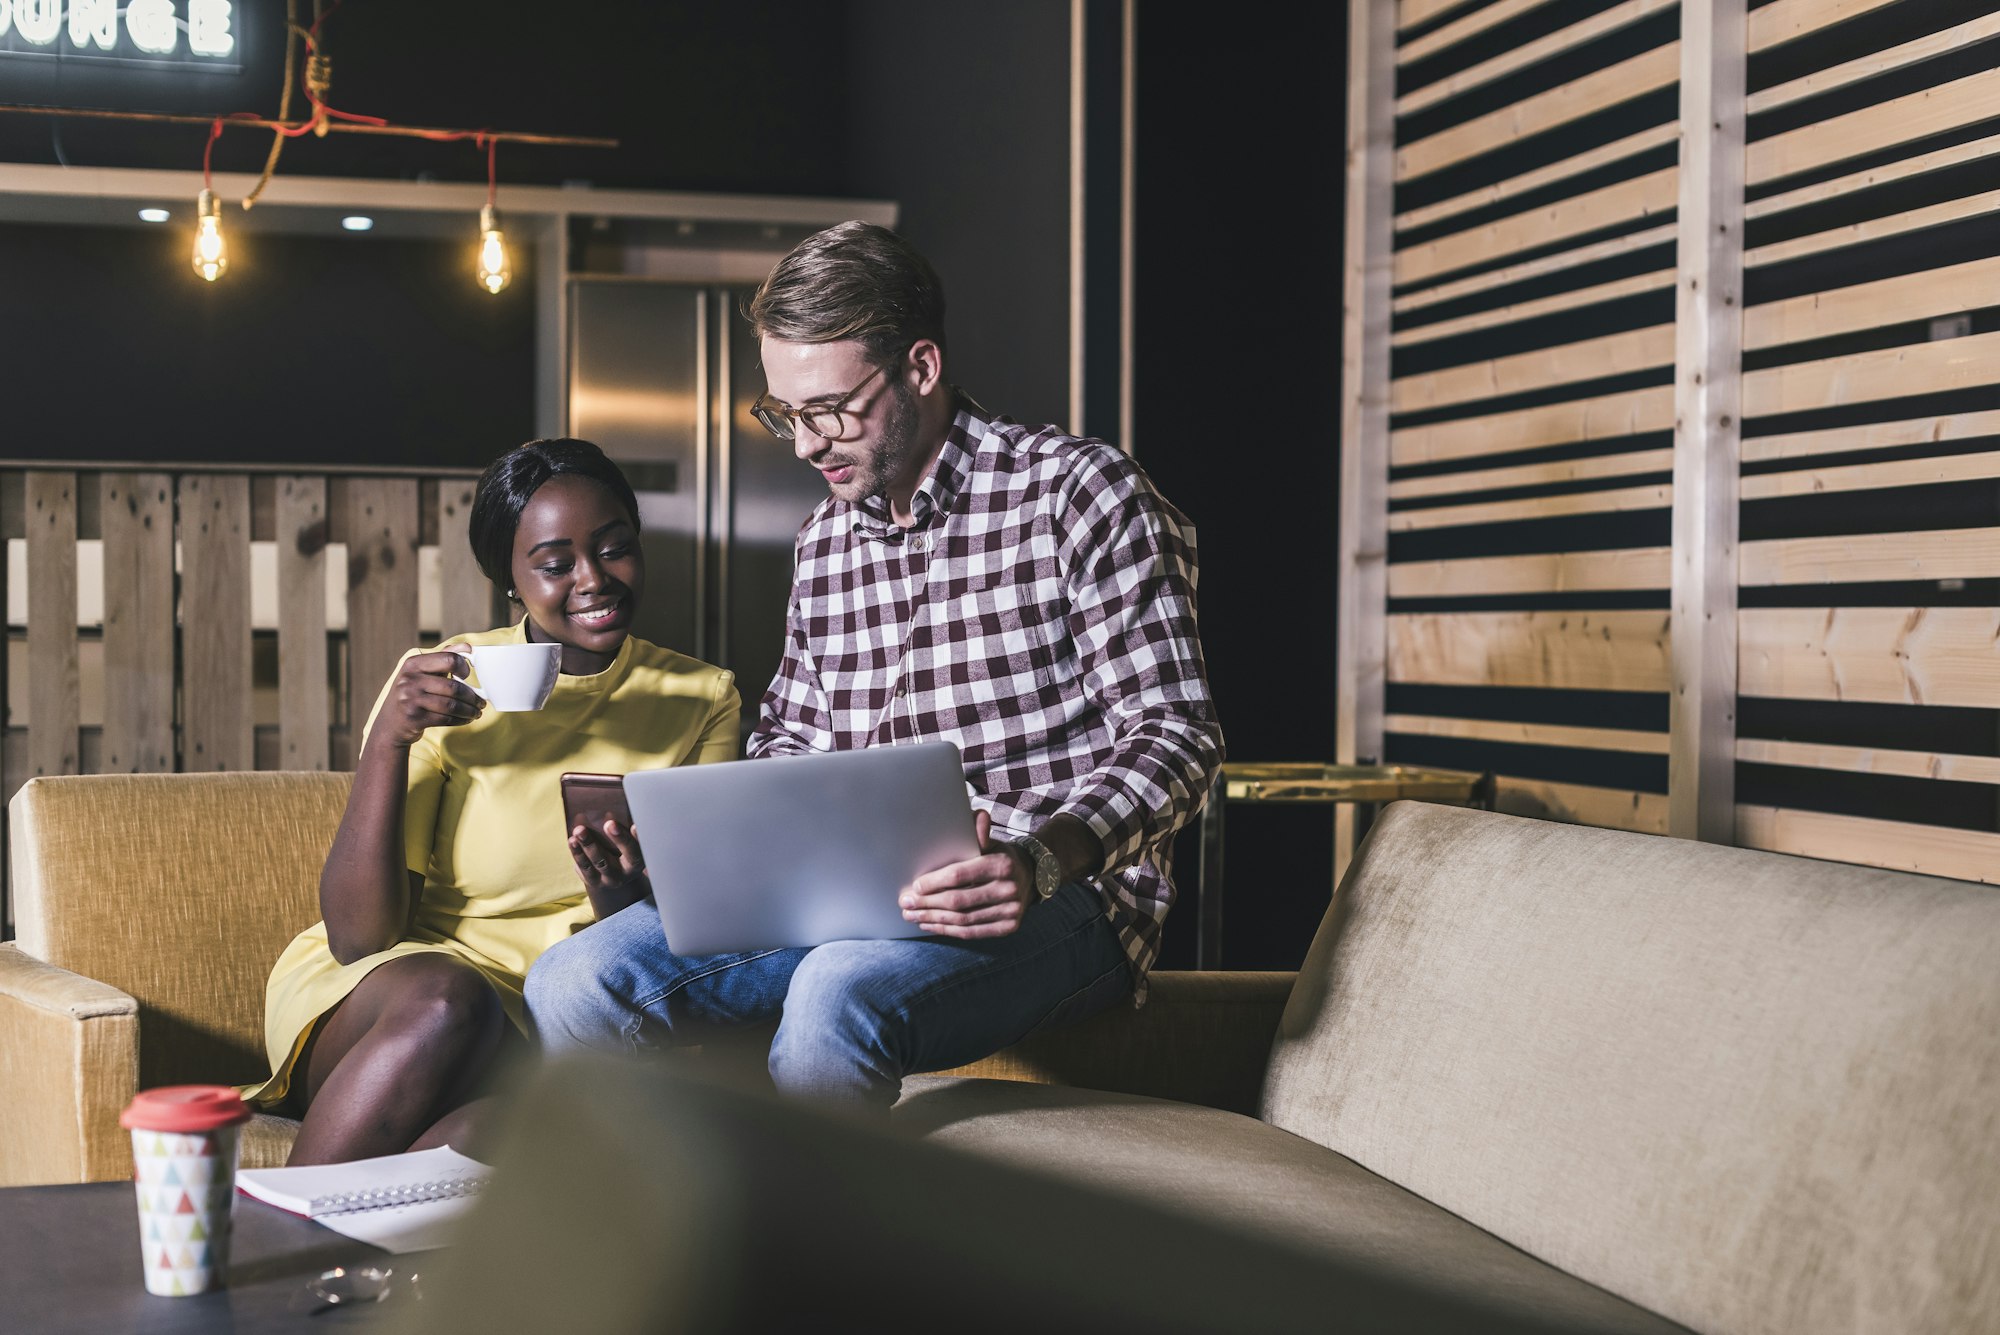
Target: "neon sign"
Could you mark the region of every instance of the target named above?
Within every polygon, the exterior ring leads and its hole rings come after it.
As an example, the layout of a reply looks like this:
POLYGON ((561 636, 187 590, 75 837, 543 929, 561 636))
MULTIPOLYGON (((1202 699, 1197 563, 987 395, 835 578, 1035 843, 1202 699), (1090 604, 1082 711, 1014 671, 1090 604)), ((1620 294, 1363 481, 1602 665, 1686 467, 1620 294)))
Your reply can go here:
POLYGON ((0 56, 26 56, 238 68, 232 0, 184 0, 185 15, 174 0, 105 0, 0 0, 0 56))

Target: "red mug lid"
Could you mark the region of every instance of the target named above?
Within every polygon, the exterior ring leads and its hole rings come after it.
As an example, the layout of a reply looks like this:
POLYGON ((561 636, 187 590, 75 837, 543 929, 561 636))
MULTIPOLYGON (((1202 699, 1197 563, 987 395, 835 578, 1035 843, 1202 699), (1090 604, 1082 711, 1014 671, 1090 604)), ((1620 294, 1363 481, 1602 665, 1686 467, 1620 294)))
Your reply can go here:
POLYGON ((252 1114, 233 1087, 218 1085, 184 1085, 158 1088, 140 1092, 120 1117, 120 1125, 126 1128, 183 1134, 199 1133, 247 1121, 252 1114))

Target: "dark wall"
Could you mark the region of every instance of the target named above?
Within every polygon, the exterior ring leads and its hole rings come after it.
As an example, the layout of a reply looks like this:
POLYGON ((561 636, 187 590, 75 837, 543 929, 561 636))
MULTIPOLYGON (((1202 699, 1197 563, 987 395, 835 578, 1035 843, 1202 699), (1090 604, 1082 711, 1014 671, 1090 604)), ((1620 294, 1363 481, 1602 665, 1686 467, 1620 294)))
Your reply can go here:
MULTIPOLYGON (((1342 276, 1345 11, 1339 4, 1264 12, 1257 23, 1219 23, 1205 11, 1142 5, 1137 28, 1134 431, 1137 455, 1157 483, 1198 527, 1201 560, 1200 609, 1208 669, 1232 760, 1329 761, 1333 751, 1337 461, 1342 276)), ((1230 809, 1224 961, 1231 967, 1297 967, 1330 895, 1332 822, 1329 808, 1238 806, 1230 809)), ((1196 843, 1185 836, 1177 854, 1183 907, 1168 923, 1169 963, 1191 963, 1196 843)))
POLYGON ((191 272, 185 233, 164 228, 0 226, 0 360, 15 385, 0 453, 10 458, 477 466, 533 433, 533 255, 517 246, 514 284, 495 297, 474 285, 465 242, 232 234, 230 272, 214 285, 191 272))
POLYGON ((901 201, 901 230, 938 268, 949 298, 949 375, 988 407, 1029 423, 1064 422, 1068 395, 1068 235, 1069 9, 1065 0, 1026 0, 1002 6, 971 0, 850 0, 847 40, 848 194, 901 201))

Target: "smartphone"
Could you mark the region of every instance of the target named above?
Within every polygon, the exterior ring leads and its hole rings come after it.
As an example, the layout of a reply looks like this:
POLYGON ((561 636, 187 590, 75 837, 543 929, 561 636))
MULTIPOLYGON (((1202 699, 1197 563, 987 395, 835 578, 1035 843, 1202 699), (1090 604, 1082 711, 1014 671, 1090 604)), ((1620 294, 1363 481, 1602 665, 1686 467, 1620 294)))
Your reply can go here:
POLYGON ((559 776, 565 815, 564 838, 581 823, 601 832, 603 823, 607 817, 615 820, 628 831, 633 823, 623 787, 623 776, 607 774, 568 772, 559 776))

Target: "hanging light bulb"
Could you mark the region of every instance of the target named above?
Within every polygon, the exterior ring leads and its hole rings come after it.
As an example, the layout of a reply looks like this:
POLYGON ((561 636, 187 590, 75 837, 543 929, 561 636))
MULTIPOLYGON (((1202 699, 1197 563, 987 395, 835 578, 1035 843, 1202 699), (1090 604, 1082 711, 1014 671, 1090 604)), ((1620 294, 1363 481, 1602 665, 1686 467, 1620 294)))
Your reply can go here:
POLYGON ((197 203, 198 225, 192 256, 192 265, 195 273, 206 281, 214 282, 228 270, 228 260, 224 239, 220 230, 219 205, 212 191, 205 188, 199 194, 197 203))
POLYGON ((480 240, 477 273, 479 284, 491 294, 497 294, 507 287, 511 278, 504 236, 500 228, 498 213, 493 205, 489 204, 482 207, 480 218, 480 240))

